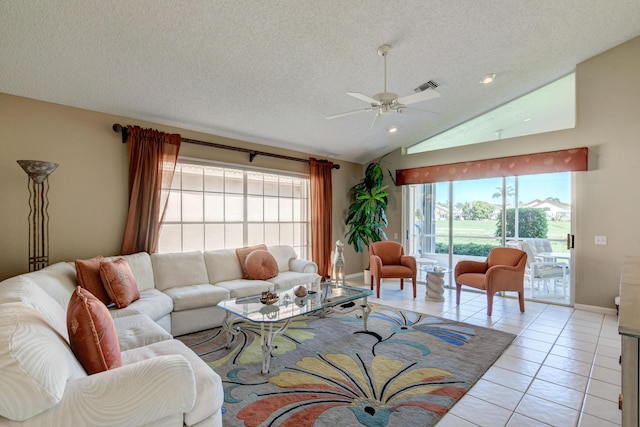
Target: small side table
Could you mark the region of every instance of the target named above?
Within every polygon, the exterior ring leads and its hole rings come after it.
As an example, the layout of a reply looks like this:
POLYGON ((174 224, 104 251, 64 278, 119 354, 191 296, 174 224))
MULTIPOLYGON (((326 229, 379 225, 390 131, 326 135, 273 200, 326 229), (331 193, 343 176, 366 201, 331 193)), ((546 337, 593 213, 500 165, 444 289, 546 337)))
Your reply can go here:
POLYGON ((434 301, 439 302, 445 300, 444 296, 444 275, 452 271, 451 269, 430 269, 427 271, 426 284, 426 295, 425 299, 429 301, 434 301))

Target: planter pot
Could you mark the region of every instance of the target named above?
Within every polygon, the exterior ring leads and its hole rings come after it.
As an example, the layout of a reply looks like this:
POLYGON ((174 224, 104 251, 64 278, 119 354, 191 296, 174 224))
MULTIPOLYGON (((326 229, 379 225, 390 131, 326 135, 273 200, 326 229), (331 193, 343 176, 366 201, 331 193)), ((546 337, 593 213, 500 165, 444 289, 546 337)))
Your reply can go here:
POLYGON ((370 270, 365 268, 363 276, 365 286, 370 284, 370 270))

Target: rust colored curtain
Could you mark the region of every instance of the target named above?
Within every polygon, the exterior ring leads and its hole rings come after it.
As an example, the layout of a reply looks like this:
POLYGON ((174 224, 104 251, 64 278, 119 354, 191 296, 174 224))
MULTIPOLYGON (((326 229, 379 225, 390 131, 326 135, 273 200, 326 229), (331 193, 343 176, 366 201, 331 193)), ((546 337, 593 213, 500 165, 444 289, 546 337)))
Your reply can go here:
POLYGON ((129 159, 129 210, 120 254, 129 254, 137 252, 144 252, 153 253, 157 251, 158 241, 161 223, 165 213, 168 191, 163 192, 161 188, 170 188, 174 173, 182 137, 178 134, 168 134, 152 129, 144 129, 137 126, 127 126, 128 133, 127 140, 129 159))
POLYGON ((325 160, 317 160, 314 158, 310 158, 311 226, 312 252, 312 259, 318 266, 318 273, 322 276, 323 280, 330 276, 330 259, 332 247, 332 179, 331 175, 333 163, 325 160))

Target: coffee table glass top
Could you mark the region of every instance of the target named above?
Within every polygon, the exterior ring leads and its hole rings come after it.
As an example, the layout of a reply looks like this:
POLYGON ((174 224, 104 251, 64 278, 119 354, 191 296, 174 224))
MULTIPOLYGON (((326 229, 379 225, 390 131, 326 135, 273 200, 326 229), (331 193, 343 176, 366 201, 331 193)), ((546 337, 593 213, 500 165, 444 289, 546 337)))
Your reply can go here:
MULTIPOLYGON (((218 303, 218 307, 245 319, 256 322, 276 322, 286 320, 298 316, 308 314, 370 296, 374 294, 369 289, 346 285, 338 286, 331 284, 321 284, 318 291, 309 290, 308 295, 304 297, 295 297, 293 289, 276 292, 279 297, 278 301, 270 305, 261 303, 259 295, 226 299, 218 303)), ((308 289, 313 288, 309 284, 308 289)))

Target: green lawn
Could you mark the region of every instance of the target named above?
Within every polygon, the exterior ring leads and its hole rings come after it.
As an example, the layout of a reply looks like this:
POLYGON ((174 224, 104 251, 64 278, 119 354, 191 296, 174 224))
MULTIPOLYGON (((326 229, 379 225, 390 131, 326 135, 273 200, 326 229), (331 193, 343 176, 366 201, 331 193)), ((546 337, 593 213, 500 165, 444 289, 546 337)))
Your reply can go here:
MULTIPOLYGON (((495 237, 496 227, 496 221, 492 220, 481 220, 477 221, 465 220, 453 220, 454 239, 458 243, 478 243, 482 244, 493 243, 499 244, 499 239, 495 237)), ((547 238, 551 240, 554 251, 566 251, 566 237, 570 230, 570 222, 560 221, 549 221, 547 238)), ((448 220, 436 221, 436 236, 446 236, 448 233, 448 220)), ((441 242, 447 238, 437 237, 437 241, 441 242)))

